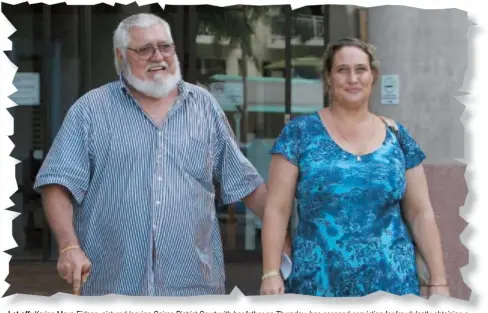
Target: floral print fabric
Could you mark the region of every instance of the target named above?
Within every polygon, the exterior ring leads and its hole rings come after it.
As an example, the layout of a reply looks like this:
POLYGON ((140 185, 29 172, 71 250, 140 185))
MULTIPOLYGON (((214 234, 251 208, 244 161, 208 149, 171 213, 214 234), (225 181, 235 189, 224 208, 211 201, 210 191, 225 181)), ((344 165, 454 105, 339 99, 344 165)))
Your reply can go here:
POLYGON ((415 249, 408 229, 403 219, 400 204, 406 186, 405 171, 421 163, 425 158, 424 153, 402 124, 398 124, 400 145, 395 134, 389 128, 382 146, 372 153, 361 156, 361 160, 339 147, 329 135, 318 113, 296 117, 287 124, 273 146, 271 153, 282 155, 299 168, 296 195, 299 222, 293 242, 292 273, 285 283, 287 293, 329 297, 341 297, 364 296, 377 291, 383 291, 398 295, 413 294, 419 295, 419 286, 415 258, 415 249))

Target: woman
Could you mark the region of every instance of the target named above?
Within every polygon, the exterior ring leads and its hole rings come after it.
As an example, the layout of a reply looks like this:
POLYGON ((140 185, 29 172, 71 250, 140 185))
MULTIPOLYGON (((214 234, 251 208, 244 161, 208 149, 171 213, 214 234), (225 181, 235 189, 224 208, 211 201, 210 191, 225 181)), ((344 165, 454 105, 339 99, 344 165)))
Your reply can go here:
POLYGON ((449 296, 439 233, 430 201, 422 162, 426 156, 404 127, 398 124, 398 134, 387 128, 386 121, 370 112, 368 102, 372 87, 378 77, 379 71, 373 47, 356 39, 343 39, 328 46, 324 56, 324 76, 331 102, 329 107, 314 114, 297 117, 287 124, 273 146, 268 191, 269 198, 264 216, 262 233, 263 261, 262 294, 277 294, 285 292, 285 285, 280 273, 281 253, 294 199, 297 199, 299 224, 294 238, 291 275, 286 281, 286 293, 331 297, 363 296, 378 291, 383 291, 398 295, 421 294, 415 258, 417 248, 424 259, 430 274, 429 292, 449 296))

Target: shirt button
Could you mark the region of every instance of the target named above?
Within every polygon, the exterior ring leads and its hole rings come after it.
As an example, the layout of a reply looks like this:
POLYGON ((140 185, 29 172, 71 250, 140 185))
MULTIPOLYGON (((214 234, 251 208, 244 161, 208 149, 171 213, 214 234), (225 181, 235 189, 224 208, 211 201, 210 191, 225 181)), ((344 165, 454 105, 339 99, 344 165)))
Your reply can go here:
POLYGON ((162 179, 162 177, 158 177, 158 181, 161 181, 162 179))
POLYGON ((156 205, 160 205, 161 202, 160 201, 156 201, 156 205))

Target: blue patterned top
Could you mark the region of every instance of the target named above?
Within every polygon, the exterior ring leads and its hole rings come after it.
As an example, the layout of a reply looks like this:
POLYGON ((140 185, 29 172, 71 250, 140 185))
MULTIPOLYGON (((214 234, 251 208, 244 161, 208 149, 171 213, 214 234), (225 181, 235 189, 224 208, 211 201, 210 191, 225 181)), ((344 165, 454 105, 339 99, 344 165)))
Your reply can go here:
POLYGON ((364 296, 377 291, 383 291, 398 295, 413 294, 419 295, 419 284, 416 267, 414 246, 408 229, 402 218, 400 202, 406 188, 405 171, 421 163, 426 156, 403 125, 399 124, 399 137, 403 144, 403 153, 395 134, 389 129, 381 147, 357 160, 356 156, 341 149, 330 136, 323 124, 318 113, 297 117, 287 124, 273 146, 271 153, 282 155, 300 169, 296 191, 299 224, 293 241, 292 272, 286 283, 287 293, 329 297, 347 297, 364 296))

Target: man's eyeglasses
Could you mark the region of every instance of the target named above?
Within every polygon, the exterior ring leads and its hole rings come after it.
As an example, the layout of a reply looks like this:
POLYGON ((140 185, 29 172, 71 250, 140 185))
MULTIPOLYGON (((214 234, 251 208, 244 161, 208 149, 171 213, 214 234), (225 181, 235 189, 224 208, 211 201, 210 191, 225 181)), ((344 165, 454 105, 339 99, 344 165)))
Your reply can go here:
POLYGON ((156 45, 148 45, 137 49, 131 48, 128 47, 127 49, 131 50, 137 53, 139 57, 145 60, 150 59, 154 54, 156 50, 157 49, 163 56, 167 57, 173 55, 175 50, 174 49, 174 44, 164 43, 156 45))

